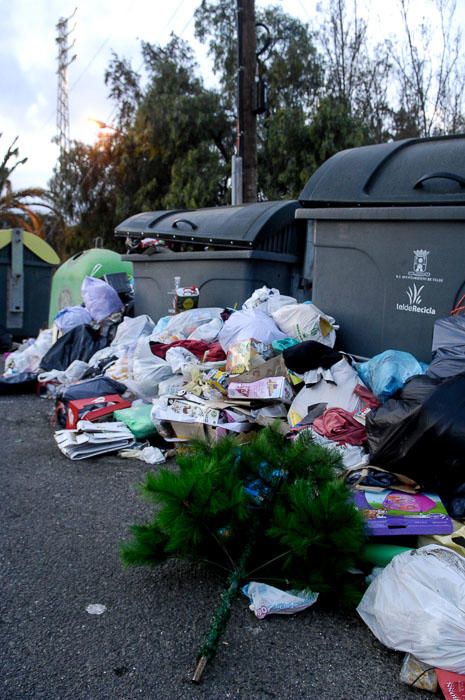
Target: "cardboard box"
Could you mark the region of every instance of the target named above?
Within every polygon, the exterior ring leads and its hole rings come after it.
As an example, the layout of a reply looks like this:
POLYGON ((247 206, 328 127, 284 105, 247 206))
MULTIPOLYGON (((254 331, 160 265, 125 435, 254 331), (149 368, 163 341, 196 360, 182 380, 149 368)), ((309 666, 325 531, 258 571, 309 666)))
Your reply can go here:
POLYGON ((187 441, 195 439, 207 439, 207 428, 211 427, 213 426, 207 426, 203 423, 199 423, 171 421, 170 424, 175 436, 175 441, 187 441))
POLYGON ((182 396, 173 396, 161 397, 166 400, 166 405, 158 405, 154 404, 154 415, 159 420, 163 420, 196 423, 206 423, 212 425, 216 425, 220 419, 220 409, 201 399, 192 395, 186 395, 182 396))
POLYGON ((230 377, 230 383, 249 383, 270 377, 283 377, 288 378, 288 371, 282 355, 280 354, 251 369, 251 370, 239 375, 234 375, 230 377))
POLYGON ((99 421, 105 417, 109 417, 116 410, 127 408, 131 406, 131 401, 127 401, 117 394, 113 394, 92 398, 88 398, 70 401, 67 408, 66 415, 66 429, 76 429, 78 420, 99 421))
POLYGON ((285 377, 269 377, 253 382, 247 383, 239 382, 231 383, 228 388, 228 397, 237 399, 239 398, 252 399, 279 400, 291 404, 293 397, 293 391, 289 383, 285 377))
POLYGON ((197 439, 203 440, 207 440, 211 442, 221 439, 222 437, 234 435, 239 444, 243 444, 249 442, 254 439, 257 431, 251 430, 244 432, 234 432, 228 429, 228 424, 220 425, 215 426, 197 423, 191 423, 171 421, 170 426, 175 437, 163 438, 169 442, 186 442, 197 439))
POLYGON ((465 676, 463 675, 437 668, 436 673, 439 685, 444 696, 445 700, 465 700, 465 676))
MULTIPOLYGON (((212 442, 220 439, 226 436, 232 435, 231 431, 227 431, 227 425, 220 425, 215 427, 211 426, 205 426, 205 430, 206 438, 212 442)), ((250 431, 238 433, 234 433, 234 436, 238 444, 246 444, 253 441, 257 437, 257 432, 254 430, 250 430, 250 431)))
POLYGON ((453 530, 452 521, 440 499, 436 494, 426 493, 409 494, 393 490, 387 489, 379 492, 355 491, 353 496, 355 504, 365 518, 367 534, 377 536, 388 536, 431 534, 450 534, 453 530))

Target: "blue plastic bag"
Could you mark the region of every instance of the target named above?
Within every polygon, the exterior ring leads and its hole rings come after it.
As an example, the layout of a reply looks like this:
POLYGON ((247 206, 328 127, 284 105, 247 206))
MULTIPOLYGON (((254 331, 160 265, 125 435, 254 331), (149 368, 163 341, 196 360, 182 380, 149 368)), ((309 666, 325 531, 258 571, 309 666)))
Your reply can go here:
POLYGON ((92 323, 92 316, 86 308, 82 306, 74 306, 70 307, 66 307, 60 310, 56 315, 54 319, 55 324, 63 334, 77 326, 92 323))
POLYGON ((81 287, 81 295, 87 310, 95 321, 100 322, 114 313, 123 312, 124 305, 115 289, 109 284, 103 280, 88 276, 84 278, 81 287))
POLYGON ((425 374, 426 366, 422 364, 411 354, 403 351, 393 350, 387 350, 362 363, 355 363, 355 368, 360 378, 382 403, 391 396, 398 390, 403 387, 407 380, 412 376, 425 374))

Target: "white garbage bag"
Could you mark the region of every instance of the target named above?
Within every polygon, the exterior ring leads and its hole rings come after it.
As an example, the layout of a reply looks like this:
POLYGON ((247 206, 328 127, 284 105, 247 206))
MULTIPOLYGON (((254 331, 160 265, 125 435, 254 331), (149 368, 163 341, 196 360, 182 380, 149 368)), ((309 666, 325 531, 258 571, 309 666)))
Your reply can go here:
POLYGON ((337 407, 353 413, 361 409, 363 405, 363 401, 355 391, 356 387, 364 386, 357 373, 344 356, 328 370, 321 372, 311 370, 303 375, 305 384, 294 399, 288 413, 288 420, 291 426, 295 426, 307 415, 309 407, 319 403, 325 403, 327 408, 337 407))
POLYGON ((336 336, 336 330, 340 327, 335 324, 335 319, 325 314, 312 303, 303 303, 301 304, 287 304, 282 306, 272 313, 272 317, 279 328, 285 335, 301 342, 308 340, 313 340, 330 347, 334 347, 336 336))
POLYGON ((140 315, 133 318, 129 317, 125 317, 119 325, 118 325, 115 336, 111 344, 113 347, 118 346, 124 346, 126 349, 136 345, 140 337, 149 335, 153 332, 155 325, 150 316, 146 315, 140 315))
POLYGON ((54 343, 52 328, 40 331, 37 339, 30 339, 23 344, 19 349, 14 352, 9 354, 5 362, 5 375, 7 376, 24 372, 34 372, 38 371, 42 359, 54 343))
POLYGON ((38 377, 39 382, 43 382, 55 380, 62 384, 69 384, 80 380, 84 375, 90 366, 88 363, 80 360, 74 360, 65 371, 55 369, 39 374, 38 377))
POLYGON ((280 340, 285 338, 286 336, 277 326, 273 319, 264 312, 258 309, 247 309, 233 312, 224 325, 218 336, 218 340, 226 353, 230 347, 242 341, 253 339, 260 342, 270 344, 275 340, 280 340))
POLYGON ((199 364, 200 362, 198 358, 190 351, 180 346, 176 346, 168 349, 165 356, 166 360, 170 366, 173 374, 181 374, 183 367, 187 364, 199 364))
POLYGON ((449 548, 433 545, 426 546, 397 555, 383 571, 370 585, 356 610, 376 637, 389 648, 409 652, 426 664, 465 675, 465 558, 449 548))
POLYGON ((132 378, 136 384, 138 393, 144 397, 151 398, 157 396, 159 382, 172 376, 172 371, 168 362, 152 353, 148 336, 143 336, 139 340, 135 349, 132 366, 132 378))
POLYGON ((275 288, 264 287, 255 290, 251 297, 244 302, 241 309, 259 309, 270 315, 283 306, 289 304, 295 304, 298 302, 295 298, 281 294, 279 290, 275 288))
POLYGON ((215 318, 210 321, 202 324, 196 328, 193 332, 189 334, 188 339, 191 340, 202 340, 206 342, 212 342, 216 340, 224 324, 223 320, 220 318, 215 318))
MULTIPOLYGON (((207 307, 205 308, 198 308, 185 311, 170 317, 167 323, 157 324, 151 336, 151 340, 164 343, 170 343, 177 340, 192 339, 195 331, 205 324, 209 324, 213 319, 217 319, 221 320, 221 315, 225 309, 218 307, 207 307)), ((199 334, 196 339, 199 339, 199 334)))

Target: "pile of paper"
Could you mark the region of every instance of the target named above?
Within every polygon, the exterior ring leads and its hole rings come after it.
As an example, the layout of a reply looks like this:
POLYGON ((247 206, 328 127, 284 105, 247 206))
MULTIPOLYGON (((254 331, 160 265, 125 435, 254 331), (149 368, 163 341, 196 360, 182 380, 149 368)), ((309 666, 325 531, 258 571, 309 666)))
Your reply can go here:
POLYGON ((60 450, 69 458, 73 460, 78 460, 92 457, 104 453, 114 452, 132 446, 135 442, 134 436, 123 422, 105 422, 95 423, 90 421, 82 420, 77 423, 77 429, 60 430, 56 431, 54 437, 60 450))

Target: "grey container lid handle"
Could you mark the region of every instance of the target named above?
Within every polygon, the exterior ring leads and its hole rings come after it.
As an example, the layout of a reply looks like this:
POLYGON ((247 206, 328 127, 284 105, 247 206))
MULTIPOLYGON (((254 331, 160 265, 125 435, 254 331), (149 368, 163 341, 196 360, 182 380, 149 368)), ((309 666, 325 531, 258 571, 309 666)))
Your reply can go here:
POLYGON ((424 175, 418 179, 414 186, 414 189, 418 189, 422 187, 424 182, 431 179, 440 178, 452 180, 458 183, 462 189, 465 187, 465 178, 459 175, 452 173, 444 171, 439 171, 424 175))
POLYGON ((172 224, 172 227, 177 229, 178 228, 178 224, 183 223, 188 225, 193 229, 191 230, 195 230, 199 227, 196 224, 187 219, 183 218, 178 218, 180 219, 176 219, 172 224))

